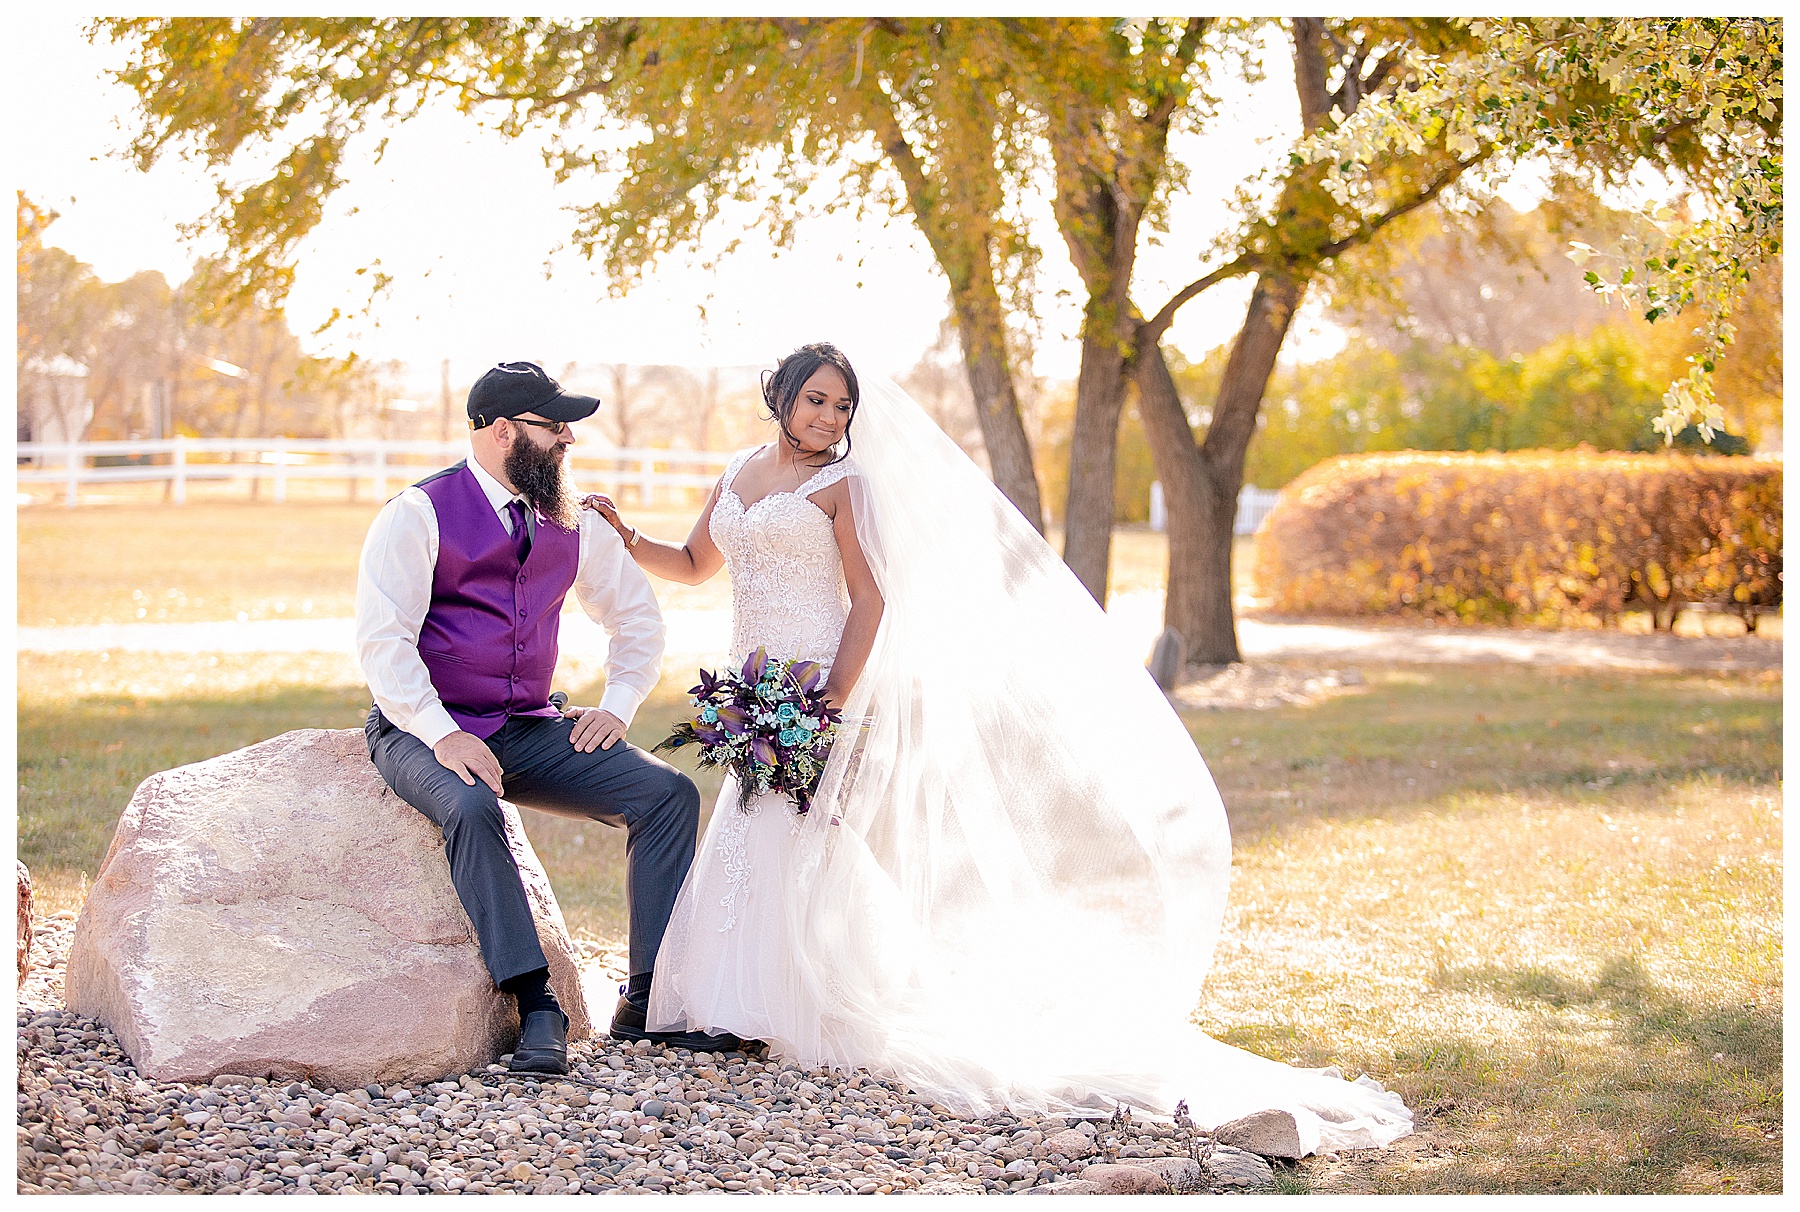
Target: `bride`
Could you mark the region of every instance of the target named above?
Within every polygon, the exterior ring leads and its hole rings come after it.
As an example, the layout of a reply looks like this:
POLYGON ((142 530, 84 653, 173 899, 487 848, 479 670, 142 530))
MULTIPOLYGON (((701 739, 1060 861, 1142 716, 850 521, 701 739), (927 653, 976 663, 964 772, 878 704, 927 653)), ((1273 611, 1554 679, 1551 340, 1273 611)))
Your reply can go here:
POLYGON ((755 796, 743 809, 728 777, 658 953, 648 1015, 650 1028, 729 1032, 806 1065, 868 1067, 968 1115, 1010 1110, 1100 1114, 1120 1104, 1166 1117, 1181 1100, 1203 1128, 1272 1107, 1294 1114, 1304 1151, 1380 1146, 1411 1131, 1411 1112, 1373 1080, 1289 1067, 1207 1038, 1190 1021, 1223 916, 1230 865, 1229 827, 1211 776, 1174 711, 1085 590, 979 469, 890 381, 861 383, 845 355, 823 342, 794 351, 764 381, 777 440, 733 457, 684 545, 642 537, 604 497, 588 497, 647 572, 692 585, 728 567, 733 589, 732 663, 756 649, 827 664, 826 695, 845 717, 810 812, 797 816, 784 795, 755 796))

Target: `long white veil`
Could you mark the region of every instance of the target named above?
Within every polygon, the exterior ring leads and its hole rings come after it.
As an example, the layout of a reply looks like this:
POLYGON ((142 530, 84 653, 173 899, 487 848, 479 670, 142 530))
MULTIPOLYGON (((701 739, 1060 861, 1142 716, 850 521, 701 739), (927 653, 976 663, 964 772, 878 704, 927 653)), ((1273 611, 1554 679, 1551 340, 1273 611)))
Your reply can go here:
POLYGON ((1165 1117, 1182 1098, 1202 1126, 1273 1106, 1293 1110, 1309 1147, 1381 1145, 1409 1131, 1411 1117, 1395 1094, 1316 1071, 1294 1069, 1212 1041, 1190 1024, 1223 916, 1230 871, 1230 837, 1222 803, 1204 761, 1164 696, 1079 582, 979 469, 893 382, 864 378, 852 431, 857 474, 849 479, 858 532, 886 604, 875 647, 846 707, 846 721, 817 796, 795 839, 791 930, 806 1000, 820 1008, 817 1038, 793 1042, 815 1063, 862 1064, 894 1072, 941 1102, 964 1112, 1106 1110, 1119 1103, 1165 1117))

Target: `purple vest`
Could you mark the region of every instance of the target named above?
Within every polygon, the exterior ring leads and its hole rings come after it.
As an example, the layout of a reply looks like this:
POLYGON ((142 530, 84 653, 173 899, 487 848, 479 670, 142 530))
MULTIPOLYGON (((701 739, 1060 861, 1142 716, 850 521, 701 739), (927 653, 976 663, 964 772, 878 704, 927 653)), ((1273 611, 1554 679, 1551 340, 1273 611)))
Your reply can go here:
POLYGON ((507 531, 466 462, 418 483, 434 505, 440 537, 429 608, 417 644, 433 685, 452 718, 464 730, 484 740, 500 729, 509 716, 554 716, 559 713, 547 701, 557 660, 559 615, 578 568, 579 536, 539 517, 531 549, 522 566, 507 531))

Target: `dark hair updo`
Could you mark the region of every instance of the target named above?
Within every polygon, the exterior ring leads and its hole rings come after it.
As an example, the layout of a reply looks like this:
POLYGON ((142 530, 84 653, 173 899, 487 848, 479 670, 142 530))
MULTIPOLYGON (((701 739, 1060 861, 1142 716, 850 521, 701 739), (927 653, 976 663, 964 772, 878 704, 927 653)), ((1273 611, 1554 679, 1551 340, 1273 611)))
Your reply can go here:
POLYGON ((829 466, 848 457, 851 447, 850 430, 861 395, 856 373, 844 354, 829 342, 817 342, 800 347, 779 361, 775 369, 763 372, 762 393, 768 416, 777 422, 783 436, 792 449, 799 450, 799 443, 789 428, 798 394, 807 381, 824 366, 836 369, 843 377, 851 403, 851 414, 840 443, 842 451, 824 466, 829 466))

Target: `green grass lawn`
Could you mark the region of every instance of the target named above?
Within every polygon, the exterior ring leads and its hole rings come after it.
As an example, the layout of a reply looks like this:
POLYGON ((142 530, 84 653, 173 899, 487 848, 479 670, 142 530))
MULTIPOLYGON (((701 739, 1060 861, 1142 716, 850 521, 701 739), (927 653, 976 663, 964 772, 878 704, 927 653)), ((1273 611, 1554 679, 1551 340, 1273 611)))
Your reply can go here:
MULTIPOLYGON (((1363 691, 1306 708, 1191 714, 1187 722, 1216 776, 1232 819, 1236 853, 1230 911, 1197 1021, 1226 1040, 1282 1059, 1368 1071, 1405 1095, 1431 1148, 1311 1159, 1283 1178, 1286 1189, 1388 1192, 1772 1192, 1781 1190, 1781 682, 1775 677, 1599 676, 1537 668, 1371 668, 1363 691)), ((301 727, 359 726, 367 695, 347 657, 20 656, 18 845, 49 910, 77 905, 133 789, 145 775, 301 727)), ((575 931, 616 939, 624 922, 621 834, 527 812, 527 825, 575 931)), ((681 686, 666 683, 638 717, 631 739, 653 744, 681 704, 681 686)), ((570 686, 581 702, 597 688, 570 686)))
POLYGON ((1367 1070, 1401 1091, 1449 1156, 1355 1155, 1341 1167, 1305 1163, 1319 1189, 1400 1192, 1779 1191, 1782 1096, 1781 702, 1778 678, 1618 677, 1490 668, 1379 671, 1366 692, 1305 709, 1196 715, 1188 720, 1229 804, 1236 839, 1232 903, 1200 1022, 1223 1039, 1281 1058, 1367 1070))

